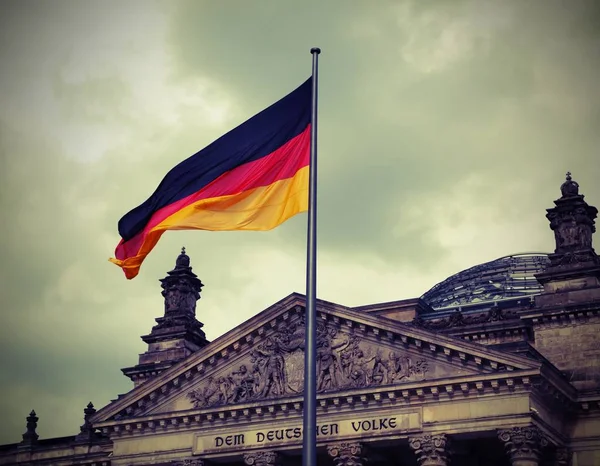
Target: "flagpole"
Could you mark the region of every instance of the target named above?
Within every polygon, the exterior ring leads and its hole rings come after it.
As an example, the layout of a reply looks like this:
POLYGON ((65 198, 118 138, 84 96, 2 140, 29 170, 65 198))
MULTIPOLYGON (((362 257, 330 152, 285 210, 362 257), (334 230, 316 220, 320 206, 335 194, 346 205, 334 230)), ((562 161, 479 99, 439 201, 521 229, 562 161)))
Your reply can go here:
POLYGON ((316 349, 316 239, 317 213, 317 114, 318 92, 318 56, 322 50, 318 48, 312 48, 312 95, 310 149, 309 182, 309 196, 307 246, 306 302, 305 337, 305 369, 304 392, 303 443, 302 466, 316 466, 316 403, 317 379, 316 362, 317 358, 316 349))

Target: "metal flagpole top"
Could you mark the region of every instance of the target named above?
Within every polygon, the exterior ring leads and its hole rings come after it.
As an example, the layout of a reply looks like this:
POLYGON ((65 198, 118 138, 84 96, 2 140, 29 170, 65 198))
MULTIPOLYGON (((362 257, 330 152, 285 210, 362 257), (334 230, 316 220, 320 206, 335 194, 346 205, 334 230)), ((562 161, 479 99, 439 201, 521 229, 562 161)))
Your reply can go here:
POLYGON ((321 53, 321 49, 317 47, 313 47, 312 49, 311 47, 311 54, 319 54, 321 53))

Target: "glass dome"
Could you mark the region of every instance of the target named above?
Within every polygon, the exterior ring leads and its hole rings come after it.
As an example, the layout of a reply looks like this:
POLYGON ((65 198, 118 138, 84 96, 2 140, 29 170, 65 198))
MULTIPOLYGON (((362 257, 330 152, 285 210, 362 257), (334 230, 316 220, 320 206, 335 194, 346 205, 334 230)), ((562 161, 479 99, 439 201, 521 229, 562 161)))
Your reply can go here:
POLYGON ((520 297, 525 297, 541 293, 542 287, 535 278, 535 274, 542 272, 549 264, 548 253, 524 253, 504 257, 469 268, 450 277, 434 286, 421 297, 427 303, 435 310, 520 297))

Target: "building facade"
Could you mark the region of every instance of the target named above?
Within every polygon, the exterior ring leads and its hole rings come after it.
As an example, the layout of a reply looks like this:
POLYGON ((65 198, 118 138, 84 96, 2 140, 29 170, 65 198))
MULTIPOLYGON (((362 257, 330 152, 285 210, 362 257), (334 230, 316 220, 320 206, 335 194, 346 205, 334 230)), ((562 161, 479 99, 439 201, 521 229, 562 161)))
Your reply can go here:
MULTIPOLYGON (((570 174, 561 187, 561 196, 546 214, 557 243, 553 254, 525 254, 506 257, 468 269, 438 284, 420 298, 351 308, 318 300, 317 356, 318 424, 318 465, 523 466, 547 465, 598 466, 600 462, 600 261, 592 246, 597 209, 587 204, 570 174)), ((301 464, 302 432, 304 336, 304 296, 294 293, 212 342, 207 341, 195 311, 203 284, 192 271, 189 258, 183 250, 174 267, 161 282, 165 308, 149 335, 141 337, 149 346, 136 365, 122 370, 134 382, 134 389, 97 411, 90 403, 84 412, 84 421, 77 436, 53 439, 38 439, 36 414, 31 412, 20 444, 0 446, 0 464, 63 465, 139 465, 186 466, 219 465, 291 466, 301 464)))

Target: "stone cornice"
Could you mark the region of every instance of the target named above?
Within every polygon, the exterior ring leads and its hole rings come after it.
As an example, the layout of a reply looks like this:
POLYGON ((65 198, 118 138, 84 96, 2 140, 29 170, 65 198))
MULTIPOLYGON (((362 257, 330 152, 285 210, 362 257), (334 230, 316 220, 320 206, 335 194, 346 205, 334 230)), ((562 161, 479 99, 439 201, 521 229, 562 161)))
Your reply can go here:
POLYGON ((574 401, 577 399, 577 390, 567 381, 559 370, 555 367, 543 362, 540 368, 540 372, 546 384, 552 387, 551 391, 558 391, 563 396, 574 401))
MULTIPOLYGON (((426 381, 358 390, 349 390, 318 395, 318 410, 322 415, 330 412, 335 413, 354 412, 358 409, 369 409, 388 406, 418 406, 433 402, 458 400, 463 398, 493 396, 521 392, 525 393, 533 390, 540 385, 541 378, 538 370, 521 370, 514 373, 483 374, 452 378, 441 380, 426 381)), ((103 433, 110 435, 126 435, 138 432, 175 431, 182 427, 211 425, 216 422, 244 422, 251 423, 282 416, 286 419, 291 418, 302 418, 303 400, 302 396, 277 399, 270 399, 258 402, 166 413, 114 420, 96 423, 94 427, 102 429, 103 433)), ((568 404, 568 399, 555 388, 552 397, 568 404)), ((553 386, 548 383, 544 390, 551 392, 553 386)))
POLYGON ((378 338, 401 343, 406 346, 413 346, 420 350, 428 350, 430 354, 443 354, 447 356, 458 355, 463 362, 475 362, 476 366, 484 365, 493 370, 497 370, 500 364, 506 366, 507 370, 518 369, 523 369, 531 367, 531 361, 523 357, 492 350, 481 345, 460 340, 422 329, 416 328, 411 325, 397 322, 387 319, 382 319, 375 316, 367 316, 347 309, 343 314, 336 312, 329 312, 327 316, 320 315, 319 318, 331 318, 335 323, 336 319, 346 325, 352 322, 355 327, 378 338))
POLYGON ((587 319, 600 316, 600 301, 581 304, 569 304, 551 307, 547 307, 543 309, 535 309, 521 314, 521 319, 530 322, 535 325, 550 324, 566 324, 577 323, 587 319))
POLYGON ((489 340, 498 338, 525 341, 531 340, 531 326, 522 320, 512 320, 485 324, 480 324, 462 327, 458 327, 442 330, 445 334, 468 341, 475 342, 485 342, 489 340))
POLYGON ((511 321, 518 321, 519 317, 518 315, 519 311, 530 308, 521 306, 504 309, 498 306, 493 306, 486 310, 467 312, 458 309, 448 314, 441 315, 433 314, 416 317, 412 323, 416 326, 428 330, 447 331, 450 329, 460 329, 483 328, 500 326, 509 325, 511 321))
POLYGON ((412 309, 416 310, 420 313, 431 313, 435 311, 424 301, 420 298, 412 298, 408 299, 388 302, 359 306, 351 308, 354 312, 372 313, 376 314, 384 312, 412 309))
POLYGON ((577 408, 580 413, 593 413, 597 414, 600 413, 600 393, 595 393, 593 394, 580 394, 577 398, 577 408))
MULTIPOLYGON (((221 337, 180 363, 164 371, 153 380, 150 380, 96 413, 92 420, 94 425, 115 417, 131 417, 139 415, 166 399, 175 392, 180 391, 205 374, 211 372, 257 343, 274 331, 279 324, 289 322, 292 317, 298 318, 303 315, 304 296, 294 294, 277 303, 221 337)), ((404 324, 375 316, 365 315, 341 306, 318 301, 318 320, 326 321, 357 334, 428 355, 485 372, 493 373, 535 368, 539 364, 524 357, 500 352, 475 344, 436 334, 404 324)))
MULTIPOLYGON (((14 447, 0 452, 0 459, 4 461, 8 458, 13 458, 16 464, 18 458, 22 461, 25 454, 33 464, 56 466, 77 464, 83 466, 110 466, 111 462, 110 457, 113 447, 113 441, 105 437, 101 443, 95 443, 92 445, 82 445, 74 443, 59 445, 48 445, 46 441, 42 440, 41 443, 26 451, 19 451, 18 444, 4 446, 7 447, 14 447)), ((47 439, 54 442, 57 439, 47 439)))

